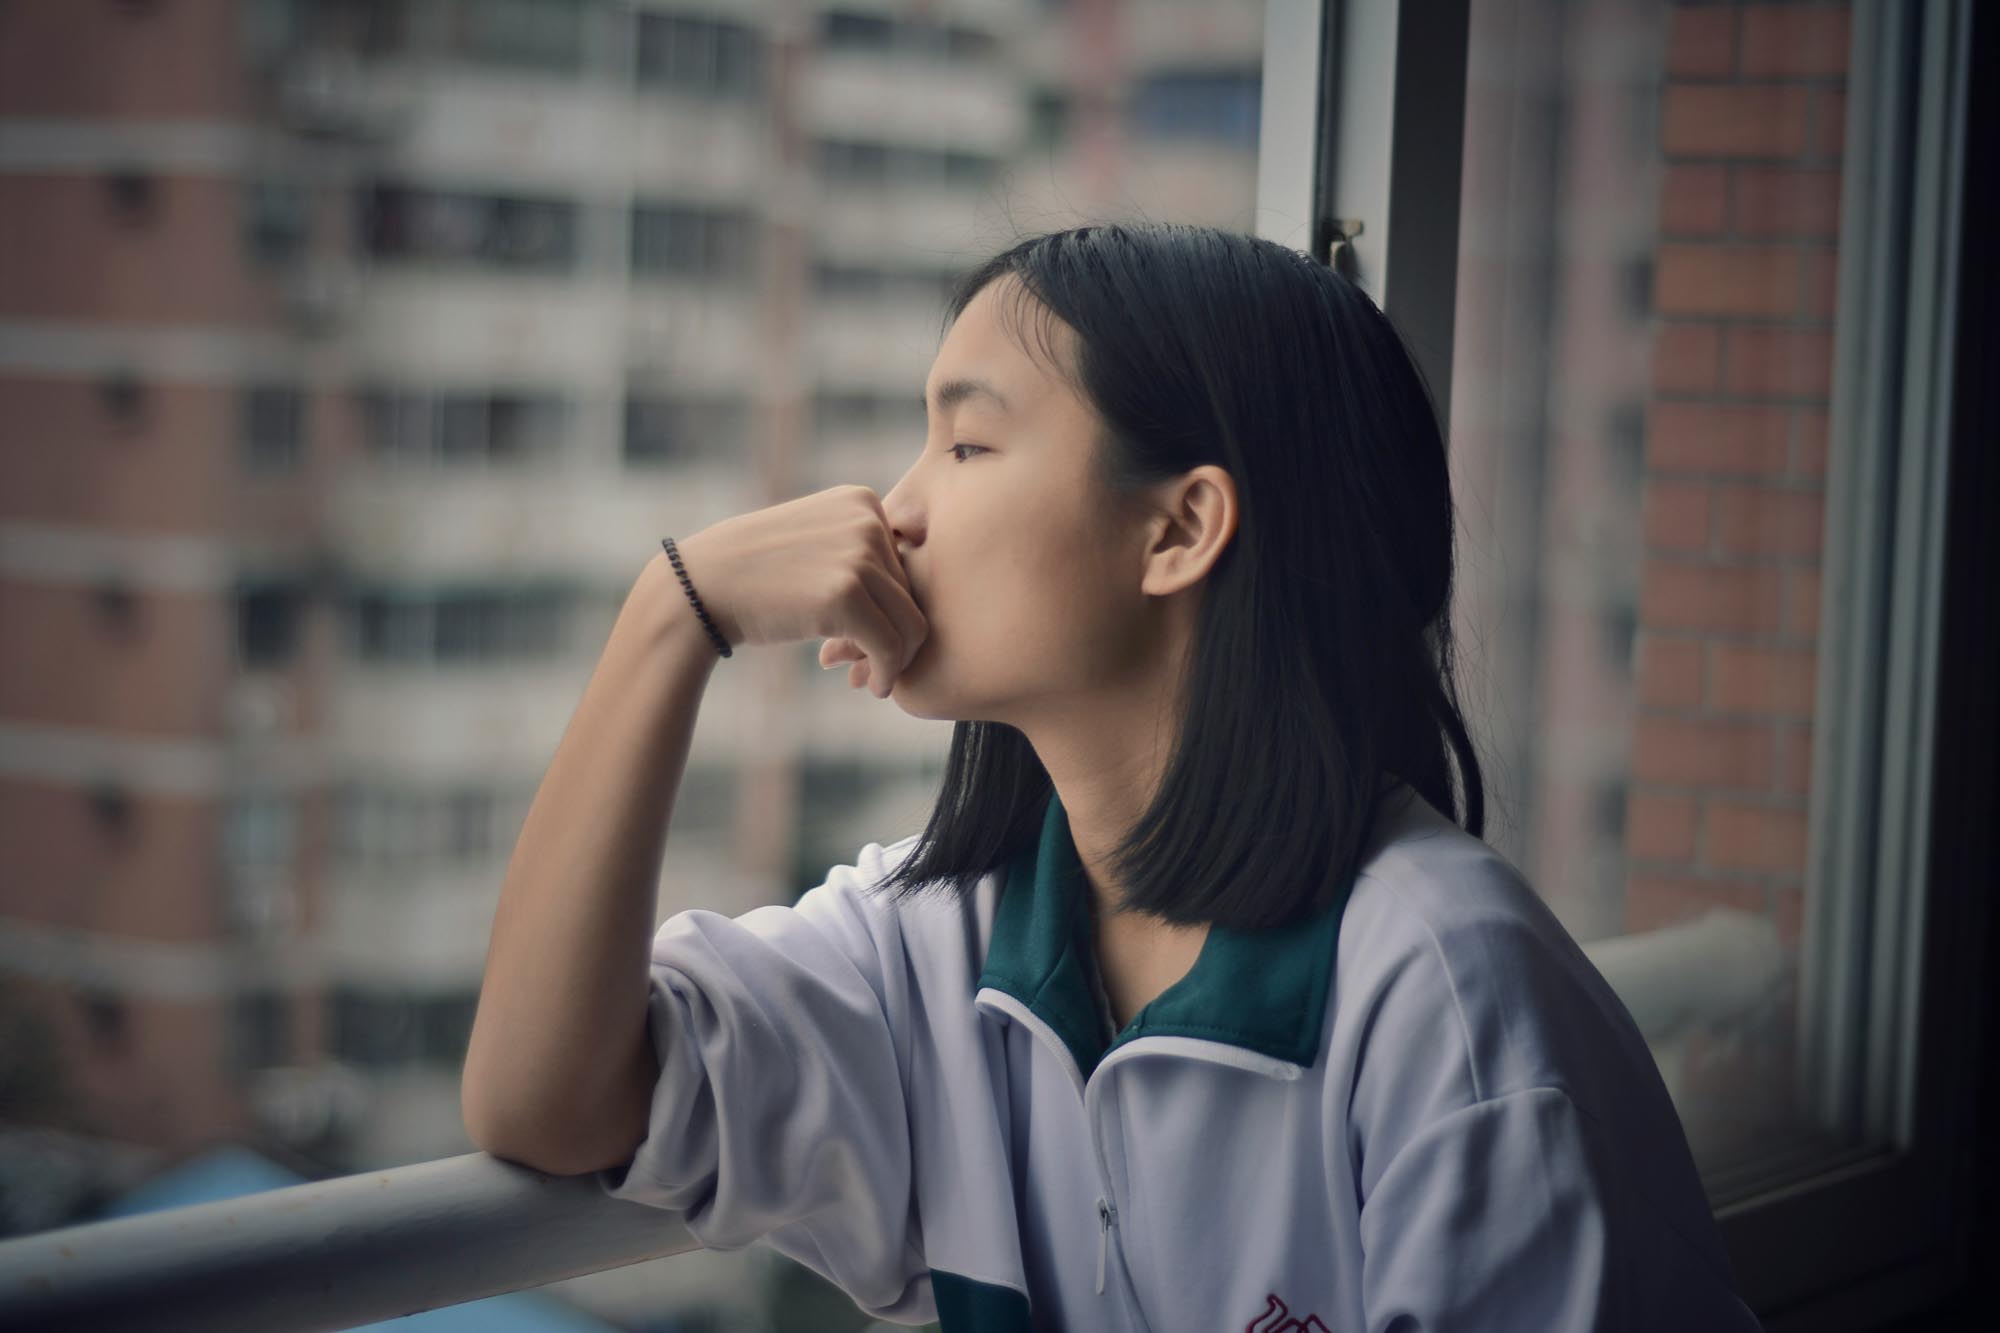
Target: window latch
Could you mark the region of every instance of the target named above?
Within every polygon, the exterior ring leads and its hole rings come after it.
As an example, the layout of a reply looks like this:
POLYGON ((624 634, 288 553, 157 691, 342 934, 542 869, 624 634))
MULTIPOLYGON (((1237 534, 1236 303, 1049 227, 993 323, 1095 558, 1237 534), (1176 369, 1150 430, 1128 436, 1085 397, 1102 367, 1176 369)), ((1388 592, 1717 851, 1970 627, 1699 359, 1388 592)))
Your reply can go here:
POLYGON ((1321 219, 1322 238, 1316 252, 1318 258, 1342 276, 1356 282, 1357 261, 1352 242, 1364 229, 1363 219, 1321 219))

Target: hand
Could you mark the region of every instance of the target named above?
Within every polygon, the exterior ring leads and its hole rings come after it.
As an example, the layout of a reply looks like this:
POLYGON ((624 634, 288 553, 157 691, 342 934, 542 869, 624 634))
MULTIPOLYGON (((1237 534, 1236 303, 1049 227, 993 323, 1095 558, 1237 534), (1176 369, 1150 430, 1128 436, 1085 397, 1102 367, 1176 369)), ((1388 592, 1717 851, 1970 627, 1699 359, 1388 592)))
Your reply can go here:
POLYGON ((928 634, 927 623, 915 602, 879 497, 868 486, 844 485, 724 520, 676 542, 683 565, 719 631, 731 645, 790 642, 809 637, 826 637, 819 654, 823 668, 851 660, 850 686, 868 685, 877 698, 886 698, 928 634))

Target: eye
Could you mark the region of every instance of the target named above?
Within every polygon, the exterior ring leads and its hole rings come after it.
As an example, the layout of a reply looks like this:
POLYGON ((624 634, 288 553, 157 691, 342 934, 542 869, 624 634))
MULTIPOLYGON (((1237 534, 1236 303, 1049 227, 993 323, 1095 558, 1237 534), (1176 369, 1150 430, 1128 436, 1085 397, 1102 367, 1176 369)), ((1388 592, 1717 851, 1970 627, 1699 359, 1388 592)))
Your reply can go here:
POLYGON ((956 443, 948 447, 946 452, 954 454, 955 461, 963 462, 965 458, 958 456, 957 451, 964 449, 976 450, 980 452, 988 452, 985 447, 972 444, 956 443))

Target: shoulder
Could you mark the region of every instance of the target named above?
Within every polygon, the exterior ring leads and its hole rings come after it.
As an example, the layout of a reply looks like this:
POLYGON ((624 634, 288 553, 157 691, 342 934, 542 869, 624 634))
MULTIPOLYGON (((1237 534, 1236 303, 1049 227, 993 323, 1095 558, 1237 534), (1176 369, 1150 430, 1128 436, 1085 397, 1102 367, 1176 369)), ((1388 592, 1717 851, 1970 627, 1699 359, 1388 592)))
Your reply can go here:
POLYGON ((1427 1080, 1434 1114, 1529 1088, 1560 1087, 1591 1113, 1603 1109, 1598 1085, 1608 1064, 1630 1069, 1652 1059, 1627 1010, 1523 874, 1496 850, 1417 798, 1365 859, 1342 915, 1333 1002, 1359 1082, 1363 1063, 1430 1064, 1430 1070, 1403 1076, 1427 1080))
POLYGON ((1720 1250, 1682 1127, 1650 1049, 1624 1004, 1522 873, 1495 850, 1426 805, 1411 814, 1366 858, 1343 913, 1334 997, 1335 1031, 1328 1050, 1326 1125, 1332 1142, 1344 1142, 1360 1196, 1371 1197, 1398 1158, 1419 1163, 1459 1143, 1465 1161, 1493 1171, 1494 1144, 1512 1135, 1545 1182, 1558 1153, 1596 1189, 1629 1190, 1716 1264, 1720 1250))

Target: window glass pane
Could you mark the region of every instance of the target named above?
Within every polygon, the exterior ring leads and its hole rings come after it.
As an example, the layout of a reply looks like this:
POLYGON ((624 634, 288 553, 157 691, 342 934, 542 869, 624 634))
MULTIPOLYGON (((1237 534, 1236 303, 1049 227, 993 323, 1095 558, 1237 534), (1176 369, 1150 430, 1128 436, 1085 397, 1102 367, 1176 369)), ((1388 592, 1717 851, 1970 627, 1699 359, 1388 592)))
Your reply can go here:
POLYGON ((575 73, 582 62, 585 16, 592 5, 586 0, 452 0, 448 28, 448 50, 470 61, 535 70, 575 73))
POLYGON ((237 602, 238 624, 238 664, 244 670, 269 670, 287 666, 296 656, 300 629, 299 620, 302 598, 298 588, 289 583, 249 585, 240 591, 237 602))
POLYGON ((249 990, 233 997, 232 1061, 237 1072, 246 1072, 289 1063, 293 1055, 291 1028, 293 1006, 289 995, 281 991, 249 990))
POLYGON ((1647 1036, 1705 1173, 1802 1141, 1794 1081, 1802 926, 1815 892, 1805 873, 1817 679, 1833 308, 1847 49, 1845 7, 1771 11, 1599 1, 1473 0, 1450 423, 1462 537, 1457 634, 1468 649, 1467 714, 1490 776, 1488 840, 1520 865, 1625 999, 1647 1036))
POLYGON ((636 76, 639 88, 719 99, 739 99, 757 96, 761 91, 766 42, 764 33, 739 22, 643 10, 637 17, 636 76))
MULTIPOLYGON (((302 1107, 323 1070, 342 1064, 367 1093, 258 1127, 329 1176, 466 1152, 455 1074, 509 856, 626 595, 664 537, 845 482, 888 493, 925 440, 922 392, 949 282, 1023 232, 1142 217, 1247 229, 1256 201, 1264 0, 992 0, 950 6, 847 0, 820 6, 605 0, 244 0, 231 6, 51 5, 0 33, 25 42, 0 128, 34 146, 59 122, 63 170, 17 173, 17 415, 43 447, 47 488, 21 502, 39 523, 113 554, 133 606, 175 613, 83 635, 59 613, 75 568, 25 592, 20 720, 99 738, 114 756, 222 728, 230 798, 207 802, 173 746, 119 778, 133 828, 168 830, 120 844, 118 874, 88 915, 108 959, 142 935, 230 969, 175 1050, 215 1053, 84 1080, 74 1127, 123 1126, 158 1149, 240 1132, 211 1093, 229 1066, 296 1065, 302 1107)), ((920 828, 941 776, 949 730, 846 688, 844 673, 720 672, 664 844, 659 905, 730 912, 791 900, 860 848, 920 828)), ((102 850, 37 810, 9 826, 52 830, 32 859, 48 892, 105 881, 102 850)), ((721 1325, 819 1328, 827 1322, 755 1290, 756 1272, 740 1276, 721 1325)), ((142 976, 91 1003, 142 1036, 159 1001, 142 976)), ((73 765, 55 754, 20 789, 69 791, 73 765)), ((665 1289, 643 1302, 667 1323, 695 1318, 665 1289)), ((679 1256, 674 1277, 716 1291, 694 1269, 723 1254, 679 1256)), ((76 904, 52 900, 27 915, 69 921, 76 904)), ((805 672, 819 645, 780 647, 805 672)))

